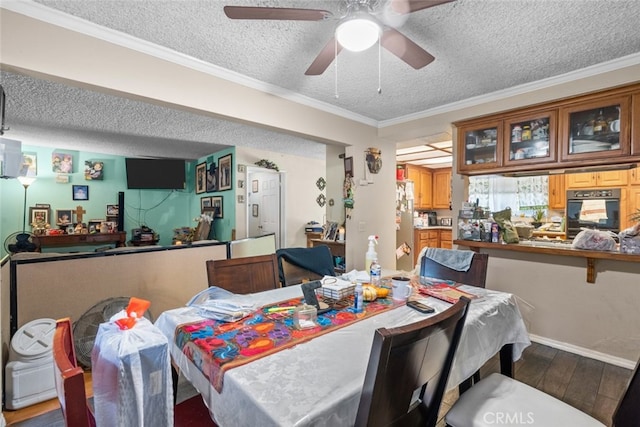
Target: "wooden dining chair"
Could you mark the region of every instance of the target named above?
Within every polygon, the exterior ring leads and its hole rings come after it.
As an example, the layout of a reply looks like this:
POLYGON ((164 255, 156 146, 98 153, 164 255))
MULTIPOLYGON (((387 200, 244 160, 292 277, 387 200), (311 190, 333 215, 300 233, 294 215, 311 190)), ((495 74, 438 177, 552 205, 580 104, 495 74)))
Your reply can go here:
POLYGON ((436 425, 439 409, 466 317, 469 300, 463 297, 460 301, 442 313, 411 324, 390 329, 380 328, 376 329, 359 405, 355 425, 375 427, 382 426, 423 426, 432 427, 436 425))
POLYGON ((216 286, 238 294, 254 293, 277 288, 279 286, 277 257, 274 253, 269 255, 263 255, 221 260, 207 260, 206 265, 208 281, 209 286, 216 286))
MULTIPOLYGON (((485 289, 488 263, 488 254, 478 253, 474 253, 468 271, 458 271, 441 264, 426 256, 423 256, 421 261, 420 276, 449 280, 485 289)), ((467 379, 460 384, 459 389, 460 395, 467 390, 476 382, 480 381, 480 372, 476 371, 471 378, 467 379)))
POLYGON ((486 287, 486 281, 488 262, 488 254, 482 253, 474 253, 469 269, 466 271, 458 271, 445 266, 423 255, 421 262, 420 276, 450 280, 460 283, 474 286, 482 288, 486 287))
POLYGON ((288 286, 310 281, 321 279, 325 276, 335 276, 335 271, 333 257, 329 247, 324 244, 319 246, 304 248, 291 248, 277 249, 276 254, 278 261, 280 283, 284 286, 288 286))
MULTIPOLYGON (((534 427, 562 426, 573 427, 604 427, 604 424, 581 411, 546 393, 509 377, 494 373, 476 384, 456 401, 445 417, 447 426, 456 427, 480 427, 497 425, 496 416, 512 416, 511 424, 518 423, 534 427), (520 417, 516 420, 512 417, 520 417)), ((640 390, 639 361, 629 381, 627 388, 612 417, 612 427, 638 427, 640 423, 640 390)))
POLYGON ((93 412, 87 400, 85 389, 84 372, 82 368, 78 366, 76 356, 70 317, 57 320, 53 339, 52 348, 54 363, 55 385, 66 427, 96 427, 96 422, 93 412))

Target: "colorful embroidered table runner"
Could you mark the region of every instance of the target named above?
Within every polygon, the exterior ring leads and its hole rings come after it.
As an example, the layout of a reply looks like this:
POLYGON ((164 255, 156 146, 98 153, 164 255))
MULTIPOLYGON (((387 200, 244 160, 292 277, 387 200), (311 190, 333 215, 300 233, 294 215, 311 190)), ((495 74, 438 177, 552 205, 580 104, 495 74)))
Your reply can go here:
POLYGON ((206 319, 191 323, 179 325, 176 329, 175 340, 177 346, 209 380, 215 389, 220 393, 223 385, 223 376, 225 371, 298 344, 388 310, 398 306, 391 298, 384 298, 365 303, 363 313, 354 313, 352 304, 342 309, 333 309, 318 316, 316 327, 300 330, 295 328, 293 318, 293 310, 274 311, 273 307, 288 307, 301 305, 303 298, 295 298, 262 307, 253 314, 237 322, 227 323, 211 319, 206 319))

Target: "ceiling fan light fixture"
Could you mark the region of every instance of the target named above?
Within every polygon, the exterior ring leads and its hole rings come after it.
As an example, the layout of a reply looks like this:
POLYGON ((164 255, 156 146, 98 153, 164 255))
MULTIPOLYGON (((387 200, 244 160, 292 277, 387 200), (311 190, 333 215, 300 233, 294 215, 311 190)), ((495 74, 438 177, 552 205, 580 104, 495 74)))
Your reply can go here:
POLYGON ((378 40, 380 36, 380 26, 375 22, 366 14, 357 14, 340 23, 337 28, 335 33, 337 41, 345 49, 355 52, 361 52, 373 46, 378 40))

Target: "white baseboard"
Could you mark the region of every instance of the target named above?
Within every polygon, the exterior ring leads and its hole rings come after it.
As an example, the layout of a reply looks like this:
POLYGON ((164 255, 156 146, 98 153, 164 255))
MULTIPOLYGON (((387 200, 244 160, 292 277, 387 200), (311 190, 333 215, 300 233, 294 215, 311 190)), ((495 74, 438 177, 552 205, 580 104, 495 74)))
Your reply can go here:
POLYGON ((635 368, 637 361, 633 361, 613 356, 603 353, 566 343, 539 336, 533 334, 529 334, 531 341, 565 351, 604 362, 609 364, 633 370, 635 368))

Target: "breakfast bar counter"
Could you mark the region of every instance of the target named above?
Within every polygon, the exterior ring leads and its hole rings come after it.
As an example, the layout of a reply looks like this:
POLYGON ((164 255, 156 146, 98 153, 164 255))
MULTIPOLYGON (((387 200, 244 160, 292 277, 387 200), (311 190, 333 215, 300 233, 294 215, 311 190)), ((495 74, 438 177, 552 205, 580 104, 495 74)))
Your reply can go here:
POLYGON ((520 252, 545 254, 559 256, 577 257, 586 259, 587 276, 587 282, 591 283, 595 283, 596 277, 596 260, 601 259, 640 263, 640 254, 627 254, 616 251, 601 251, 574 249, 570 244, 566 243, 555 242, 552 240, 547 241, 541 240, 523 241, 520 243, 508 244, 466 240, 453 240, 455 245, 467 247, 476 252, 480 252, 483 249, 502 250, 520 252))

